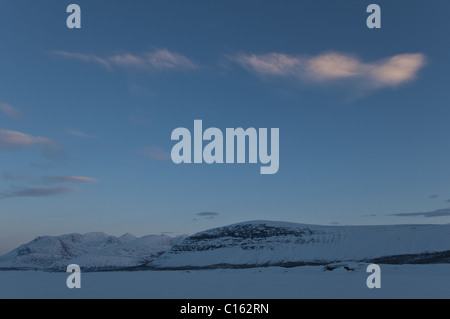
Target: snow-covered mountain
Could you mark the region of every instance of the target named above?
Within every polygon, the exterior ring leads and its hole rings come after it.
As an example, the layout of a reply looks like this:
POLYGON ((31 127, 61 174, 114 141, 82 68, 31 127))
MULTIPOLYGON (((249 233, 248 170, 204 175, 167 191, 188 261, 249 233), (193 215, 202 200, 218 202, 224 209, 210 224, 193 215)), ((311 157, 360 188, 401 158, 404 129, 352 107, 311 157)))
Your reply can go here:
POLYGON ((144 265, 172 247, 180 238, 174 238, 163 235, 149 235, 138 238, 128 233, 120 237, 115 237, 99 232, 80 234, 75 233, 58 236, 46 236, 37 238, 0 257, 0 269, 32 269, 64 271, 69 264, 78 264, 84 270, 106 270, 136 267, 144 265))
POLYGON ((399 225, 377 226, 324 226, 266 221, 251 221, 204 231, 190 236, 170 237, 163 235, 150 235, 137 238, 130 234, 116 237, 101 233, 73 234, 39 237, 0 257, 0 269, 36 269, 52 271, 65 271, 67 265, 74 263, 80 265, 83 271, 93 271, 131 269, 170 269, 237 268, 268 266, 329 265, 335 265, 344 262, 366 262, 404 264, 425 263, 450 263, 450 225, 399 225))
POLYGON ((252 221, 214 229, 198 233, 189 237, 149 263, 150 267, 160 269, 184 269, 229 267, 235 268, 276 265, 283 266, 291 266, 335 263, 345 261, 358 261, 386 263, 450 263, 450 224, 444 225, 400 225, 378 226, 321 226, 280 222, 260 221, 252 221))

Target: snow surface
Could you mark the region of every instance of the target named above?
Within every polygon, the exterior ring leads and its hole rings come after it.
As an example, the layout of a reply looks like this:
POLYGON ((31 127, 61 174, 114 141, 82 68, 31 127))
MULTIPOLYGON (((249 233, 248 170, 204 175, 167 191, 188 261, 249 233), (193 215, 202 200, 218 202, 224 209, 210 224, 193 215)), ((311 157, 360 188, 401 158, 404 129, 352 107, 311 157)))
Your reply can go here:
POLYGON ((184 299, 289 299, 314 298, 450 298, 450 264, 414 265, 381 265, 381 289, 369 289, 366 285, 366 265, 360 264, 352 271, 348 272, 342 266, 331 271, 323 271, 323 266, 307 266, 290 268, 274 267, 243 269, 226 269, 183 271, 151 271, 92 272, 81 274, 81 289, 70 289, 66 287, 66 280, 69 274, 60 272, 51 273, 40 271, 0 271, 0 299, 21 298, 100 298, 111 299, 115 298, 184 299))
POLYGON ((376 226, 324 226, 266 221, 252 221, 209 230, 192 235, 173 247, 158 258, 149 263, 150 267, 165 269, 183 269, 192 268, 281 265, 310 264, 324 264, 340 261, 366 261, 389 256, 410 255, 417 255, 438 252, 445 252, 445 256, 440 258, 447 258, 450 251, 450 225, 398 225, 376 226))

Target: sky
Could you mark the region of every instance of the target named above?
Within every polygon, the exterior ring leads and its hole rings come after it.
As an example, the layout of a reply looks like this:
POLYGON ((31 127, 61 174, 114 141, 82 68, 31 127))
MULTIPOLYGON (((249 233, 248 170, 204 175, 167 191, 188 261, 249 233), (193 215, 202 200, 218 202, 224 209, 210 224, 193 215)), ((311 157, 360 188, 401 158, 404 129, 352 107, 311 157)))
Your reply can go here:
POLYGON ((348 225, 450 223, 450 217, 450 89, 449 1, 443 1, 326 0, 312 1, 140 1, 84 1, 19 0, 0 2, 0 253, 4 253, 38 236, 99 231, 118 236, 128 232, 138 236, 149 234, 190 234, 206 229, 249 220, 275 220, 324 225, 348 225), (260 175, 260 164, 174 164, 171 159, 171 132, 182 126, 193 132, 194 120, 202 120, 203 128, 279 128, 279 171, 274 175, 260 175), (366 7, 373 2, 381 7, 381 29, 368 29, 366 7), (67 29, 67 5, 77 3, 81 9, 81 29, 67 29))

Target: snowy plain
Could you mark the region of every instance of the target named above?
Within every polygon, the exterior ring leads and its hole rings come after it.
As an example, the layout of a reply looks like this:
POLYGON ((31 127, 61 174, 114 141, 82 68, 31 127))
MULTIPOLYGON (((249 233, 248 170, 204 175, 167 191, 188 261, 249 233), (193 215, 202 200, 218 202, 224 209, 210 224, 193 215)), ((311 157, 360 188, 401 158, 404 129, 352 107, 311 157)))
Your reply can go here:
POLYGON ((47 298, 66 299, 78 298, 97 299, 131 298, 136 299, 260 299, 349 298, 355 299, 366 298, 407 298, 450 298, 450 264, 430 264, 428 265, 381 265, 381 289, 367 289, 366 280, 369 275, 366 271, 366 265, 360 265, 350 272, 341 267, 331 271, 323 271, 323 266, 306 266, 290 268, 277 267, 238 269, 159 271, 150 270, 138 271, 118 271, 81 273, 81 289, 70 289, 65 285, 69 273, 34 271, 0 271, 0 299, 31 298, 43 299, 47 298))

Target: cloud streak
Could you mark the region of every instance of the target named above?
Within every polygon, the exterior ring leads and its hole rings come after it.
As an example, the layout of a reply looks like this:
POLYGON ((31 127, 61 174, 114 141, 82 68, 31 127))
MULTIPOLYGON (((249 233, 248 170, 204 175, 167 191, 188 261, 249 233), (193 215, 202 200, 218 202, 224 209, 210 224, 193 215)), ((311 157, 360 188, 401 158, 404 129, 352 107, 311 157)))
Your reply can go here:
POLYGON ((220 214, 216 212, 202 212, 198 213, 195 215, 205 217, 213 216, 217 216, 220 214))
POLYGON ((53 146, 57 144, 50 139, 45 138, 41 137, 37 137, 20 132, 16 131, 0 129, 0 150, 3 149, 10 150, 16 148, 31 146, 35 145, 46 146, 53 146))
POLYGON ((83 132, 75 130, 69 130, 68 133, 69 134, 76 137, 87 138, 99 138, 99 136, 95 135, 87 134, 83 132))
POLYGON ((68 194, 79 190, 78 188, 61 186, 49 187, 47 185, 71 183, 90 183, 98 181, 94 178, 82 176, 46 176, 39 178, 34 178, 33 176, 25 175, 15 175, 4 173, 3 175, 3 179, 14 182, 21 182, 30 185, 36 184, 46 186, 46 187, 13 186, 8 190, 0 192, 0 199, 20 197, 46 197, 56 195, 68 194))
POLYGON ((158 49, 139 55, 128 53, 118 54, 106 57, 101 57, 96 55, 70 52, 64 51, 51 51, 52 54, 66 58, 79 60, 85 62, 90 62, 98 64, 110 70, 117 68, 123 68, 141 70, 190 70, 198 68, 198 65, 185 56, 174 51, 170 51, 166 49, 158 49))
POLYGON ((284 54, 280 53, 256 54, 247 54, 241 53, 227 57, 248 71, 260 76, 267 77, 276 77, 298 79, 306 82, 317 83, 323 83, 354 79, 355 80, 363 81, 366 86, 374 88, 387 87, 394 87, 408 82, 416 78, 419 71, 426 63, 426 59, 425 55, 421 53, 403 54, 396 55, 385 59, 372 62, 363 62, 358 57, 347 54, 335 52, 330 52, 314 56, 301 56, 284 54))
POLYGON ((94 178, 81 176, 46 176, 48 177, 43 177, 40 181, 45 184, 51 184, 70 183, 90 183, 98 181, 94 178))
POLYGON ((91 62, 96 63, 106 68, 107 69, 111 70, 112 68, 110 64, 106 59, 90 54, 77 53, 64 51, 53 51, 49 52, 51 53, 58 56, 70 59, 74 59, 79 60, 85 62, 91 62))
POLYGON ((62 187, 42 188, 18 187, 14 187, 9 190, 0 193, 0 199, 10 198, 27 197, 46 197, 55 195, 59 195, 66 194, 74 192, 78 190, 77 188, 67 187, 62 187))
MULTIPOLYGON (((219 215, 219 213, 215 212, 200 212, 195 214, 196 216, 203 217, 207 219, 213 219, 219 215)), ((196 218, 192 219, 195 221, 198 221, 198 219, 196 218)))
POLYGON ((16 131, 0 129, 0 151, 12 151, 18 149, 35 146, 38 146, 42 148, 42 153, 44 157, 51 159, 55 161, 61 162, 65 160, 67 156, 58 143, 50 139, 38 136, 34 136, 24 133, 16 131))
POLYGON ((9 117, 15 119, 19 119, 23 117, 22 113, 16 108, 15 108, 8 104, 4 103, 0 103, 0 111, 9 117))
POLYGON ((35 184, 50 184, 73 183, 91 183, 99 181, 96 178, 81 176, 46 176, 39 178, 35 178, 30 175, 15 175, 7 173, 3 173, 2 178, 9 181, 22 182, 31 182, 35 184))
POLYGON ((440 209, 428 212, 407 213, 405 213, 390 214, 390 216, 403 217, 415 217, 422 216, 428 218, 440 217, 445 216, 450 216, 450 208, 443 208, 445 209, 440 209))

